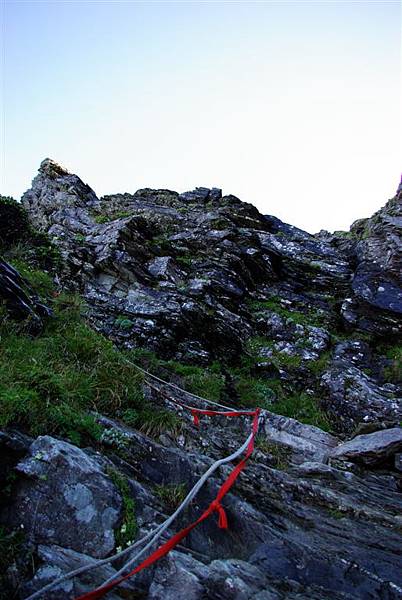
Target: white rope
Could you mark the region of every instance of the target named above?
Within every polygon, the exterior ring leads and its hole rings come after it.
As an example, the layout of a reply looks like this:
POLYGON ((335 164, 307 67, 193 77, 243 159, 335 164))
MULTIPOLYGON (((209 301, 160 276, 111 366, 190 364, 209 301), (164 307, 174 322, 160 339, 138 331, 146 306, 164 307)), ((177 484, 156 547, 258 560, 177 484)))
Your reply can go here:
MULTIPOLYGON (((114 561, 122 557, 152 537, 151 541, 134 557, 129 560, 124 566, 102 585, 105 585, 114 580, 127 569, 150 547, 158 540, 169 526, 192 500, 213 472, 222 465, 233 460, 243 453, 247 447, 251 439, 253 434, 251 434, 240 448, 229 456, 215 462, 199 480, 173 514, 161 524, 142 538, 127 548, 116 554, 104 559, 99 560, 94 564, 84 566, 74 570, 53 581, 25 599, 26 600, 35 600, 54 587, 71 578, 114 561)), ((124 357, 125 362, 133 366, 145 375, 161 383, 177 390, 193 398, 229 411, 233 411, 232 407, 229 407, 199 396, 181 388, 177 385, 167 381, 151 373, 124 357)), ((234 409, 240 411, 250 409, 239 409, 234 409)), ((191 409, 191 407, 187 406, 185 407, 191 409)))
POLYGON ((125 555, 155 534, 155 533, 162 525, 162 524, 147 534, 140 540, 139 540, 129 547, 116 554, 104 559, 97 560, 95 563, 81 567, 69 572, 45 586, 28 597, 23 600, 33 600, 42 596, 46 592, 65 581, 81 574, 110 563, 125 555))
MULTIPOLYGON (((166 381, 144 369, 135 363, 126 358, 124 358, 125 361, 133 366, 141 372, 147 376, 161 383, 177 390, 185 394, 190 397, 200 400, 205 403, 209 404, 231 411, 233 410, 233 408, 202 397, 195 394, 184 389, 177 385, 170 382, 166 381)), ((249 409, 241 409, 237 408, 235 409, 240 411, 245 410, 251 410, 249 409)))
POLYGON ((73 577, 88 571, 110 563, 123 556, 146 541, 153 536, 152 540, 145 546, 141 552, 127 562, 108 582, 115 579, 119 574, 125 570, 145 552, 162 534, 191 501, 214 471, 222 465, 238 457, 247 447, 253 435, 252 432, 240 448, 229 456, 215 462, 197 482, 181 504, 170 517, 143 538, 122 551, 110 557, 98 561, 94 564, 84 566, 79 568, 64 575, 58 579, 48 584, 33 594, 27 597, 25 600, 34 600, 40 597, 55 586, 73 577))
POLYGON ((253 436, 252 432, 242 446, 230 456, 220 459, 213 464, 194 486, 185 499, 172 515, 167 519, 160 529, 141 551, 132 558, 117 572, 102 585, 105 585, 113 581, 121 575, 139 559, 144 553, 148 549, 160 538, 163 533, 182 511, 192 500, 213 472, 222 465, 235 459, 245 451, 249 444, 253 436))

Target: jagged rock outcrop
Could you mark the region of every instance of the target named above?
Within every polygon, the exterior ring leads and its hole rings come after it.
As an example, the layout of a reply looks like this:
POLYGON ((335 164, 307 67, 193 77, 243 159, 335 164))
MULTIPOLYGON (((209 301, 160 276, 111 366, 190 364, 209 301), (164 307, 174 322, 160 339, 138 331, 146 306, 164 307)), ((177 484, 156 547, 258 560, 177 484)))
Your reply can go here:
POLYGON ((37 295, 31 289, 28 282, 9 264, 0 257, 0 299, 15 319, 23 319, 30 318, 30 328, 32 332, 38 331, 42 328, 43 320, 51 315, 51 310, 41 302, 37 295))
MULTIPOLYGON (((353 225, 350 232, 308 234, 216 189, 200 188, 184 193, 148 189, 100 198, 79 178, 47 158, 22 201, 32 225, 49 235, 60 250, 64 263, 58 275, 60 287, 78 291, 88 304, 87 321, 123 349, 148 348, 162 358, 205 367, 218 360, 222 401, 235 407, 246 398, 249 406, 258 402, 265 409, 253 458, 224 502, 230 528, 225 533, 217 528, 215 514, 192 532, 173 553, 126 584, 121 596, 157 600, 220 600, 351 599, 395 600, 401 598, 400 544, 402 479, 398 468, 401 444, 402 391, 395 350, 401 331, 401 224, 402 190, 370 219, 353 225), (252 380, 251 392, 242 396, 239 391, 252 380)), ((173 509, 160 489, 189 490, 214 461, 236 450, 250 432, 248 420, 204 419, 197 430, 188 414, 179 408, 184 425, 175 433, 146 435, 114 417, 95 414, 96 424, 103 432, 93 447, 80 448, 53 435, 32 437, 15 430, 0 431, 0 481, 8 484, 7 499, 0 507, 0 523, 25 528, 23 555, 6 574, 21 599, 65 572, 115 552, 127 499, 134 501, 137 538, 162 522, 173 509), (27 557, 33 557, 34 573, 26 570, 27 557)), ((64 583, 44 598, 71 599, 106 580, 121 566, 119 562, 64 583)), ((196 517, 212 501, 230 466, 217 471, 165 535, 171 535, 196 517)), ((156 409, 173 410, 169 397, 182 402, 190 401, 185 392, 156 383, 144 384, 145 399, 156 409)))
POLYGON ((48 544, 56 541, 58 545, 99 558, 108 555, 115 547, 114 530, 121 516, 121 500, 117 491, 111 481, 106 477, 96 459, 90 457, 77 447, 49 436, 43 436, 34 441, 30 447, 28 456, 17 464, 16 472, 23 476, 15 493, 12 507, 4 512, 3 518, 9 525, 22 526, 34 536, 36 542, 48 544), (47 505, 51 501, 51 511, 47 505))
MULTIPOLYGON (((344 249, 349 255, 355 265, 352 283, 352 295, 345 299, 342 308, 342 314, 345 320, 354 327, 374 334, 396 336, 401 334, 402 294, 401 278, 402 268, 402 190, 400 185, 395 196, 389 200, 385 206, 378 211, 370 218, 356 221, 343 241, 344 249)), ((342 239, 335 235, 330 238, 331 243, 339 248, 342 244, 342 239)))
MULTIPOLYGON (((130 585, 146 598, 204 599, 217 600, 229 598, 348 598, 399 598, 402 591, 402 579, 398 568, 402 497, 395 484, 386 473, 371 473, 349 462, 349 453, 341 451, 345 444, 333 449, 338 440, 314 427, 302 425, 292 420, 267 414, 255 457, 223 503, 230 523, 226 533, 218 530, 214 516, 191 533, 179 549, 132 581, 130 585), (275 454, 279 448, 288 448, 279 461, 275 454), (311 463, 313 447, 319 450, 311 463), (332 467, 325 463, 331 454, 332 467)), ((116 450, 107 459, 128 478, 135 502, 140 533, 144 534, 164 519, 166 507, 156 493, 157 485, 179 482, 189 489, 215 459, 227 454, 247 435, 248 423, 218 423, 215 419, 203 424, 196 433, 191 422, 187 420, 179 441, 171 439, 169 445, 163 445, 113 420, 100 417, 100 422, 109 430, 115 432, 115 440, 124 435, 126 441, 123 461, 116 450)), ((74 566, 87 564, 91 558, 60 546, 66 534, 59 529, 52 533, 51 547, 41 545, 38 549, 41 565, 34 579, 23 589, 30 592, 74 566)), ((212 478, 168 534, 191 522, 212 499, 228 470, 227 466, 212 478)), ((74 460, 70 472, 63 470, 51 475, 56 481, 51 502, 37 506, 35 514, 37 520, 57 518, 60 513, 61 485, 76 477, 74 460)), ((76 579, 74 585, 68 584, 61 599, 97 583, 111 573, 101 569, 99 573, 76 579)), ((36 480, 35 487, 25 488, 25 501, 30 501, 43 486, 42 480, 36 480)), ((80 471, 81 486, 93 487, 93 471, 80 471)), ((31 463, 37 447, 43 443, 40 438, 28 449, 29 457, 19 464, 31 463)), ((14 519, 23 521, 24 509, 17 504, 14 510, 14 519)), ((80 450, 84 465, 95 459, 80 450)), ((38 542, 41 535, 28 524, 27 528, 38 542)), ((48 438, 45 443, 57 449, 61 443, 48 438)), ((366 448, 370 446, 370 435, 377 439, 376 433, 366 436, 366 448)), ((78 451, 68 448, 67 458, 78 451)))
POLYGON ((348 433, 352 433, 357 424, 383 421, 390 425, 399 423, 402 410, 402 395, 400 386, 390 383, 379 384, 371 370, 373 359, 372 353, 367 343, 360 341, 347 341, 336 344, 329 367, 321 377, 321 385, 324 395, 323 405, 337 424, 338 428, 348 433))
POLYGON ((374 465, 383 463, 402 449, 402 428, 391 428, 369 434, 356 436, 351 440, 342 444, 332 451, 331 457, 363 463, 369 465, 374 465))
POLYGON ((154 350, 162 357, 205 365, 216 359, 234 363, 254 336, 263 336, 271 342, 261 349, 256 367, 263 377, 279 376, 283 380, 294 380, 297 392, 307 389, 324 396, 323 405, 339 417, 337 427, 349 432, 362 420, 397 419, 401 416, 400 390, 377 376, 369 377, 351 363, 349 371, 336 357, 337 334, 349 335, 353 330, 357 342, 369 333, 377 343, 394 338, 402 331, 401 306, 401 192, 364 224, 355 224, 345 238, 322 233, 314 236, 257 211, 254 207, 232 196, 222 196, 220 190, 203 188, 182 194, 166 190, 142 189, 133 194, 118 194, 98 199, 93 191, 76 176, 71 174, 47 158, 22 201, 33 223, 51 235, 66 260, 65 283, 78 287, 91 307, 90 318, 97 329, 125 347, 142 346, 154 350), (322 383, 311 370, 334 349, 334 357, 322 383), (293 358, 293 369, 287 369, 293 358))

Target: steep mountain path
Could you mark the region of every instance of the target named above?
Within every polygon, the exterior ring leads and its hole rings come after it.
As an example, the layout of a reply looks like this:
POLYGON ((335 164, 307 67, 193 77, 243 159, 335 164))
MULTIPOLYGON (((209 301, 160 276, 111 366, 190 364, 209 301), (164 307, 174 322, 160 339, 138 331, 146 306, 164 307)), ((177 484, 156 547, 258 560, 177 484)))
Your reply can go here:
POLYGON ((219 412, 262 409, 253 457, 223 500, 228 529, 217 529, 215 519, 204 519, 166 556, 107 593, 107 599, 166 600, 396 600, 402 597, 401 542, 402 518, 402 346, 402 187, 373 217, 354 223, 349 232, 308 234, 216 189, 200 188, 184 193, 147 189, 100 198, 78 177, 46 158, 21 204, 0 196, 0 294, 4 300, 0 306, 0 599, 5 600, 44 596, 42 600, 73 600, 117 579, 134 554, 167 524, 161 543, 196 520, 213 502, 232 469, 230 462, 249 442, 249 416, 229 418, 201 413, 210 410, 203 397, 219 412))

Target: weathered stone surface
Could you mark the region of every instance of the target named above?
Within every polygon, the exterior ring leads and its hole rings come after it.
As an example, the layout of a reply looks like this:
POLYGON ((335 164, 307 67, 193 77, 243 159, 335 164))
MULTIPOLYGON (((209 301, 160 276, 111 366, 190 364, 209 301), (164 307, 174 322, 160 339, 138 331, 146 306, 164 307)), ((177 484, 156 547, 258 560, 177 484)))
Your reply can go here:
POLYGON ((330 457, 339 458, 363 463, 369 465, 381 464, 402 449, 402 428, 398 427, 384 430, 364 435, 359 435, 335 448, 331 453, 330 457))
MULTIPOLYGON (((61 577, 72 570, 96 563, 95 559, 87 555, 76 552, 72 550, 55 545, 38 545, 37 554, 41 564, 32 580, 23 585, 21 592, 24 598, 42 588, 49 583, 61 577)), ((43 600, 71 600, 100 586, 116 572, 111 565, 103 565, 84 573, 79 577, 67 580, 47 592, 42 596, 43 600)), ((110 592, 107 599, 116 600, 122 597, 122 593, 128 597, 135 592, 137 586, 130 582, 123 582, 118 593, 110 592)))
MULTIPOLYGON (((398 565, 400 513, 402 509, 402 499, 391 476, 359 475, 318 462, 298 464, 306 456, 316 456, 321 461, 337 441, 333 436, 292 420, 268 414, 272 428, 285 433, 292 449, 286 471, 271 465, 268 454, 259 450, 223 502, 230 528, 224 532, 218 529, 214 515, 182 541, 193 556, 185 555, 180 549, 132 582, 147 598, 199 598, 222 600, 228 598, 314 598, 321 600, 329 598, 366 598, 369 590, 374 599, 399 598, 402 582, 398 565), (381 550, 376 543, 381 538, 381 550)), ((110 419, 99 417, 99 423, 125 436, 125 460, 111 456, 117 469, 123 469, 128 476, 141 535, 163 520, 166 508, 155 495, 155 485, 182 483, 189 489, 214 460, 231 452, 248 434, 248 421, 221 423, 216 419, 205 419, 195 434, 190 415, 184 414, 184 428, 179 438, 170 438, 169 445, 159 443, 110 419)), ((86 564, 89 556, 75 556, 72 564, 70 550, 61 549, 47 558, 39 569, 35 586, 73 566, 86 564)), ((214 475, 191 506, 170 531, 170 535, 198 516, 214 497, 229 467, 214 475)), ((25 473, 35 474, 32 484, 38 494, 51 494, 43 485, 52 483, 52 476, 45 482, 40 478, 42 462, 47 465, 46 456, 32 455, 35 443, 29 459, 22 462, 19 471, 23 477, 19 490, 26 490, 25 473)), ((68 447, 66 464, 60 457, 58 465, 63 482, 77 481, 77 462, 68 447)), ((87 456, 80 450, 74 449, 93 486, 99 472, 86 469, 87 462, 95 460, 96 455, 87 456)), ((27 519, 26 530, 33 542, 43 544, 43 529, 27 519)), ((51 543, 72 548, 62 528, 55 530, 51 543)), ((92 543, 93 531, 87 532, 81 523, 80 536, 92 543)), ((21 519, 21 494, 16 497, 16 513, 21 519)), ((113 503, 114 491, 108 490, 108 503, 113 503)), ((87 587, 99 580, 85 579, 87 587)), ((69 507, 65 503, 64 510, 70 520, 69 507)), ((28 488, 29 495, 33 498, 32 488, 28 488)))
MULTIPOLYGON (((221 361, 224 403, 239 406, 238 381, 254 378, 257 402, 266 408, 254 456, 223 502, 230 528, 223 532, 216 527, 216 514, 194 530, 177 550, 133 581, 134 593, 149 599, 227 600, 352 599, 394 600, 401 597, 400 546, 401 504, 398 443, 367 443, 368 434, 339 445, 339 438, 312 426, 272 412, 277 408, 291 415, 292 402, 301 421, 311 416, 299 402, 301 397, 313 411, 324 410, 329 424, 343 439, 366 426, 376 429, 374 440, 391 435, 389 427, 400 420, 402 394, 388 344, 397 341, 400 330, 400 194, 373 218, 357 224, 348 232, 309 234, 269 216, 261 215, 256 208, 216 189, 201 188, 181 194, 168 190, 141 189, 133 194, 115 194, 99 199, 80 179, 47 159, 23 200, 33 224, 52 235, 65 260, 60 282, 81 292, 89 306, 88 321, 124 348, 143 346, 156 351, 162 357, 200 365, 221 361)), ((106 463, 125 475, 129 495, 135 500, 135 515, 141 535, 158 525, 172 510, 157 493, 157 486, 183 485, 187 491, 215 460, 233 452, 249 434, 249 419, 203 418, 199 429, 195 429, 190 416, 179 410, 184 422, 180 435, 164 434, 155 440, 114 420, 98 415, 99 424, 113 432, 103 439, 125 438, 124 453, 111 442, 101 447, 108 457, 46 437, 34 441, 2 435, 0 442, 8 457, 0 463, 6 475, 17 464, 12 506, 0 507, 1 519, 15 526, 24 525, 28 542, 39 556, 36 579, 26 584, 26 575, 15 568, 21 581, 33 590, 50 577, 114 551, 113 529, 121 523, 122 499, 105 472, 106 463)), ((167 537, 197 517, 213 499, 231 467, 227 465, 213 475, 187 510, 166 533, 167 537)), ((64 590, 55 590, 53 598, 71 597, 96 585, 109 574, 102 570, 92 579, 76 581, 64 590)), ((165 405, 157 391, 146 389, 148 402, 165 405)), ((189 397, 175 389, 175 399, 185 401, 189 397)), ((157 384, 168 395, 173 390, 157 384)))
POLYGON ((360 239, 356 246, 356 255, 358 263, 353 278, 352 287, 356 301, 354 309, 355 323, 364 330, 394 335, 402 332, 402 192, 399 188, 396 196, 370 218, 362 222, 357 222, 351 227, 351 231, 360 239))
POLYGON ((398 386, 391 384, 379 385, 375 379, 353 365, 353 358, 351 362, 339 361, 335 360, 330 367, 322 376, 321 383, 325 396, 322 403, 325 408, 332 417, 334 424, 339 430, 351 433, 359 423, 377 422, 381 420, 397 423, 402 416, 402 395, 398 386))
POLYGON ((113 483, 104 473, 96 460, 75 446, 48 436, 41 436, 30 447, 28 456, 18 463, 16 470, 22 476, 17 487, 12 507, 6 509, 1 520, 11 526, 23 526, 30 536, 40 543, 54 543, 96 557, 106 556, 114 547, 114 528, 118 525, 121 514, 121 498, 113 483))
POLYGON ((0 258, 0 301, 4 302, 9 312, 17 319, 30 319, 30 324, 31 332, 37 332, 41 330, 43 323, 43 319, 51 315, 51 310, 41 302, 37 295, 31 289, 28 282, 9 264, 0 258))
POLYGON ((285 445, 292 449, 303 461, 309 460, 325 462, 332 449, 337 445, 338 441, 333 435, 327 433, 316 427, 303 424, 295 419, 284 417, 264 410, 263 414, 265 418, 262 428, 267 440, 271 440, 285 445))
MULTIPOLYGON (((95 206, 98 202, 96 195, 90 187, 82 182, 78 176, 70 173, 51 159, 47 158, 41 162, 38 174, 32 182, 32 188, 23 195, 22 203, 29 212, 32 222, 39 228, 46 228, 57 222, 61 223, 67 219, 67 224, 79 223, 81 219, 85 219, 86 211, 81 209, 95 206), (71 215, 76 215, 76 219, 72 220, 71 215)), ((80 224, 79 229, 85 231, 80 224)))
MULTIPOLYGON (((284 421, 292 435, 292 451, 287 472, 269 466, 264 452, 259 451, 237 482, 234 492, 225 497, 224 504, 229 520, 229 530, 224 534, 218 531, 213 517, 187 539, 186 545, 203 556, 218 559, 216 571, 211 570, 214 563, 208 566, 208 580, 204 579, 202 566, 191 557, 176 557, 160 564, 152 590, 157 599, 161 593, 179 593, 175 581, 175 572, 185 591, 193 581, 198 595, 205 586, 208 591, 205 598, 223 598, 224 580, 234 578, 237 571, 225 575, 233 562, 241 565, 232 588, 250 594, 272 589, 282 599, 290 590, 301 594, 301 598, 315 597, 324 599, 341 594, 351 598, 365 598, 370 588, 374 597, 397 598, 402 581, 398 572, 398 531, 402 499, 392 478, 341 470, 319 462, 298 464, 303 456, 307 456, 315 443, 319 453, 331 453, 336 439, 319 430, 288 419, 284 421), (253 585, 248 578, 253 571, 247 568, 252 555, 252 561, 263 573, 253 585), (269 549, 269 562, 254 563, 260 561, 269 549), (382 539, 382 548, 380 552, 374 540, 382 539), (260 544, 263 536, 266 544, 264 551, 260 544), (309 437, 311 445, 306 452, 306 441, 309 437)), ((212 420, 207 424, 202 425, 194 437, 191 421, 185 428, 181 440, 171 448, 163 448, 153 442, 144 443, 142 434, 132 433, 130 450, 134 464, 140 460, 147 478, 159 483, 164 475, 154 468, 155 463, 166 466, 167 480, 190 481, 192 476, 198 477, 210 465, 204 454, 216 459, 232 450, 234 437, 239 434, 239 424, 219 424, 212 420), (144 446, 153 450, 145 453, 144 446)), ((215 476, 208 489, 201 493, 194 510, 187 517, 187 522, 196 516, 207 505, 218 486, 215 476)), ((242 428, 244 440, 248 430, 246 421, 242 428)), ((103 423, 115 426, 112 421, 102 419, 103 423)), ((280 427, 280 420, 276 425, 273 417, 272 427, 280 427)))

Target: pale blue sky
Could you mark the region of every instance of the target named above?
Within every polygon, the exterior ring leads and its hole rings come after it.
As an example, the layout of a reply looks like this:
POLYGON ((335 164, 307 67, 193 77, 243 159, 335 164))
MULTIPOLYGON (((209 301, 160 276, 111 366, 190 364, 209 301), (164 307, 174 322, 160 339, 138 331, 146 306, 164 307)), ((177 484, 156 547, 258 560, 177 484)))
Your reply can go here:
POLYGON ((370 215, 395 193, 401 170, 401 8, 399 2, 323 2, 121 2, 41 1, 21 2, 6 0, 2 14, 4 36, 3 67, 2 169, 1 192, 19 198, 28 187, 42 159, 49 156, 78 174, 100 194, 129 191, 144 187, 164 187, 181 191, 198 186, 218 187, 256 205, 261 210, 307 230, 348 228, 354 219, 370 215))

